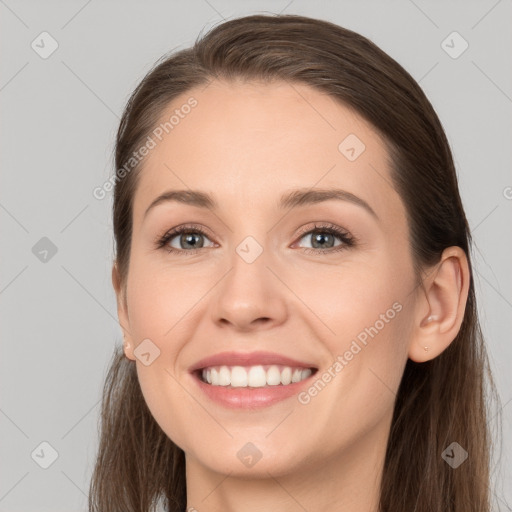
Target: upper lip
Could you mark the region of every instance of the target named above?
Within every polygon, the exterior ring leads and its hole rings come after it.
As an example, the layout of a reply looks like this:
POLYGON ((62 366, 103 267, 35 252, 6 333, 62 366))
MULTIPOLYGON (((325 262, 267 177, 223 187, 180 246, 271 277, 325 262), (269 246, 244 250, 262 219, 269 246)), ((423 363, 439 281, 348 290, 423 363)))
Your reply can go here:
POLYGON ((279 365, 302 368, 309 368, 318 369, 309 362, 300 361, 280 354, 263 351, 257 351, 248 353, 236 352, 222 352, 202 359, 194 364, 189 371, 193 372, 204 368, 216 366, 244 366, 267 365, 279 365))

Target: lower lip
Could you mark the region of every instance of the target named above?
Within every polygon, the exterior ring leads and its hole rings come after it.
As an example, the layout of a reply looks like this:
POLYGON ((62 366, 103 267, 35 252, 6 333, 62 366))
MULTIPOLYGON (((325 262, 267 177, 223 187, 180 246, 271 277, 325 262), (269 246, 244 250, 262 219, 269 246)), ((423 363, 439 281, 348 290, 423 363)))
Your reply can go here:
POLYGON ((270 406, 298 394, 303 387, 309 386, 316 372, 315 372, 307 378, 301 381, 287 385, 280 385, 255 388, 247 387, 239 388, 235 388, 224 386, 213 385, 203 382, 197 373, 191 374, 194 380, 202 391, 212 400, 228 408, 237 409, 257 409, 270 406))

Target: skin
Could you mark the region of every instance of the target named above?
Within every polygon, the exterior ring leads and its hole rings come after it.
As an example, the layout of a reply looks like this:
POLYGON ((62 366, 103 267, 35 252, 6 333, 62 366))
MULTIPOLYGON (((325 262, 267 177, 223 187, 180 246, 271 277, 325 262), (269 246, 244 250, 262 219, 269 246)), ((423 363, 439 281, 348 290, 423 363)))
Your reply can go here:
POLYGON ((446 248, 438 265, 425 271, 422 287, 416 286, 404 205, 392 186, 385 145, 369 123, 331 98, 304 85, 215 82, 178 97, 161 116, 164 121, 192 95, 199 103, 146 157, 134 201, 131 257, 125 293, 115 264, 112 277, 117 296, 119 321, 126 335, 125 355, 134 362, 146 402, 163 431, 186 452, 187 507, 201 511, 297 511, 342 510, 346 512, 377 511, 379 486, 395 397, 407 359, 422 362, 436 357, 454 340, 462 322, 470 277, 465 253, 458 247, 446 248), (187 369, 198 360, 218 352, 268 350, 313 363, 321 374, 346 352, 357 335, 374 324, 396 302, 403 307, 307 405, 293 397, 259 411, 227 409, 209 400, 195 385, 187 369), (293 188, 341 188, 367 201, 379 219, 352 202, 332 200, 283 211, 276 207, 281 194, 293 188), (356 246, 329 253, 329 245, 308 255, 303 248, 312 248, 315 233, 299 234, 301 227, 313 230, 315 221, 336 224, 358 239, 356 246), (155 247, 155 238, 183 223, 196 223, 209 231, 207 237, 198 236, 205 246, 192 255, 177 235, 169 244, 184 251, 177 255, 155 247), (158 205, 144 219, 144 212, 159 193, 176 189, 197 189, 212 194, 220 207, 218 211, 174 202, 158 205), (348 134, 355 134, 367 147, 355 161, 349 161, 337 148, 348 134), (160 349, 160 355, 147 367, 136 358, 133 350, 147 337, 160 349), (235 250, 248 235, 254 238, 264 251, 253 263, 247 263, 235 250), (244 465, 236 454, 248 441, 254 444, 263 456, 252 468, 244 465))

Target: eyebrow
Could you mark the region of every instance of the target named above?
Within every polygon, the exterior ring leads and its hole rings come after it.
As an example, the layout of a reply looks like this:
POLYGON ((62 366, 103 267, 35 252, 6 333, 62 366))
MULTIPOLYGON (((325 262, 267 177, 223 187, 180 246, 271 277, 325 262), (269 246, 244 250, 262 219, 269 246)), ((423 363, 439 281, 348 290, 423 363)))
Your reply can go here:
MULTIPOLYGON (((337 200, 350 202, 363 208, 373 216, 377 220, 379 220, 378 216, 368 203, 359 197, 347 191, 340 189, 329 188, 325 189, 317 188, 311 189, 303 188, 289 191, 283 194, 280 198, 278 205, 279 209, 290 209, 331 200, 337 200)), ((170 202, 176 202, 207 209, 218 210, 218 204, 214 198, 207 193, 197 190, 171 190, 165 192, 154 199, 145 212, 144 219, 151 210, 160 204, 170 202)))

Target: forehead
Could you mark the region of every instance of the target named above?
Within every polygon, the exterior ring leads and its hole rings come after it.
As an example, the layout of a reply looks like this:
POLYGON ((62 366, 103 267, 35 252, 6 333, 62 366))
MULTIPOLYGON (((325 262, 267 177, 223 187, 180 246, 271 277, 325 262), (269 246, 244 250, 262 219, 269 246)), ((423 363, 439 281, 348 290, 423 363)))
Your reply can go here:
POLYGON ((282 192, 294 188, 341 188, 361 197, 379 214, 403 214, 402 202, 391 186, 387 151, 382 140, 372 126, 350 108, 331 97, 305 85, 280 82, 270 84, 256 83, 230 83, 214 81, 208 85, 195 88, 176 98, 163 112, 151 136, 156 145, 143 161, 140 180, 134 199, 134 219, 140 219, 153 199, 165 191, 175 189, 201 190, 214 195, 220 204, 235 206, 243 204, 263 207, 275 204, 282 192))

